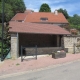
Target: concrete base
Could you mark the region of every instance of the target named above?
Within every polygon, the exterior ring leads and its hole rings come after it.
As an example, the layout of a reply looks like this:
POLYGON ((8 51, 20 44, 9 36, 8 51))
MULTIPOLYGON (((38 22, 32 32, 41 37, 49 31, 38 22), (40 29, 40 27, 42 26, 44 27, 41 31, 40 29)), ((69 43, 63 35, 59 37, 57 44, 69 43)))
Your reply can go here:
MULTIPOLYGON (((25 56, 27 57, 24 56, 22 57, 26 59, 31 58, 35 58, 36 56, 25 56)), ((38 58, 39 57, 45 57, 50 55, 46 54, 44 55, 37 55, 38 58)), ((20 59, 21 59, 21 57, 17 58, 20 59)))

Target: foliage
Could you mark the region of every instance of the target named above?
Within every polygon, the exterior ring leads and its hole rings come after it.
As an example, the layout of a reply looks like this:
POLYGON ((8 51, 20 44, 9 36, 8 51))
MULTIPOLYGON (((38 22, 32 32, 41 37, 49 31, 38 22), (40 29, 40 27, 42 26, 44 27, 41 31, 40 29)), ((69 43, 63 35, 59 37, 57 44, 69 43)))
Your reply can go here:
POLYGON ((58 8, 58 12, 62 12, 65 17, 68 21, 70 25, 70 28, 75 28, 79 30, 80 30, 80 16, 76 14, 72 15, 74 16, 69 16, 66 9, 64 9, 60 8, 59 10, 58 8))
MULTIPOLYGON (((4 0, 5 4, 4 2, 4 18, 5 16, 4 21, 7 22, 17 13, 19 12, 23 12, 27 9, 26 8, 24 4, 23 0, 4 0)), ((0 23, 2 22, 2 18, 1 20, 2 14, 2 2, 0 2, 0 23)))
MULTIPOLYGON (((9 22, 12 17, 17 13, 20 12, 21 13, 25 11, 26 9, 26 8, 24 4, 23 0, 4 0, 4 22, 9 22)), ((3 52, 5 55, 8 51, 9 46, 10 48, 10 36, 8 32, 9 29, 8 26, 6 27, 5 28, 3 35, 3 52)), ((2 4, 1 0, 0 1, 0 23, 2 23, 2 4)), ((0 53, 1 51, 1 47, 2 41, 0 41, 0 53)), ((1 36, 1 25, 0 27, 0 38, 1 36)))
POLYGON ((67 20, 69 17, 69 16, 66 9, 64 9, 60 8, 59 10, 58 8, 58 12, 64 13, 63 14, 67 20))
MULTIPOLYGON (((13 13, 11 5, 10 5, 6 3, 5 2, 4 14, 4 21, 6 22, 10 20, 14 14, 13 13)), ((0 15, 1 17, 2 15, 2 3, 0 1, 0 15)), ((2 19, 1 18, 0 16, 0 21, 0 23, 2 19)))
POLYGON ((70 24, 70 27, 73 28, 80 29, 80 16, 76 14, 74 14, 72 18, 71 16, 68 20, 70 24))
POLYGON ((25 5, 23 1, 24 0, 5 0, 5 3, 7 3, 12 6, 12 10, 14 13, 15 14, 18 12, 24 12, 26 9, 25 5))
MULTIPOLYGON (((4 36, 3 36, 3 55, 7 55, 7 53, 10 47, 10 36, 9 37, 8 28, 4 26, 4 31, 3 31, 3 34, 4 36)), ((0 40, 0 53, 1 53, 2 41, 0 40)), ((1 27, 0 28, 2 30, 1 27)), ((1 31, 0 32, 1 32, 1 31)), ((1 34, 1 33, 0 33, 1 34)), ((1 36, 0 37, 1 37, 1 36)))
POLYGON ((40 8, 39 12, 51 12, 51 9, 48 4, 44 3, 43 3, 40 8))

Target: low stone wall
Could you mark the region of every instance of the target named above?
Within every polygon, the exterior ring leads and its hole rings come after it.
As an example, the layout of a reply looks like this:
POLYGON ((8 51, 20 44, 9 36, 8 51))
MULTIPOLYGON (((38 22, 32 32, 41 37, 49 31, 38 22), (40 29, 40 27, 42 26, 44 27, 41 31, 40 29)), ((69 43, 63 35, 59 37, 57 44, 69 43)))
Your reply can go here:
MULTIPOLYGON (((60 47, 38 47, 37 50, 37 54, 40 55, 48 54, 52 54, 53 51, 57 51, 63 49, 60 47)), ((27 48, 23 49, 25 50, 25 55, 36 55, 36 48, 35 47, 33 48, 27 48)), ((24 54, 24 53, 23 52, 23 54, 24 54)))

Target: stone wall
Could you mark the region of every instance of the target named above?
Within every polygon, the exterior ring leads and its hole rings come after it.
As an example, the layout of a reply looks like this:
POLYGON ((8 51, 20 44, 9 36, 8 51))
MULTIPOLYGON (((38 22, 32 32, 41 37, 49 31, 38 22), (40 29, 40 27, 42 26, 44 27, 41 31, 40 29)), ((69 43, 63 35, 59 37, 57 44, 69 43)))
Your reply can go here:
POLYGON ((33 47, 29 48, 26 47, 25 50, 24 48, 25 54, 23 54, 28 56, 29 55, 36 55, 36 48, 37 50, 37 55, 52 54, 52 52, 55 52, 62 49, 61 47, 36 47, 38 48, 35 47, 31 48, 33 47))
POLYGON ((68 48, 68 52, 70 53, 74 53, 74 48, 75 48, 75 51, 78 52, 79 52, 78 48, 76 47, 76 43, 77 45, 79 38, 80 40, 80 36, 64 36, 64 47, 67 48, 68 48), (74 46, 75 43, 75 47, 74 46))

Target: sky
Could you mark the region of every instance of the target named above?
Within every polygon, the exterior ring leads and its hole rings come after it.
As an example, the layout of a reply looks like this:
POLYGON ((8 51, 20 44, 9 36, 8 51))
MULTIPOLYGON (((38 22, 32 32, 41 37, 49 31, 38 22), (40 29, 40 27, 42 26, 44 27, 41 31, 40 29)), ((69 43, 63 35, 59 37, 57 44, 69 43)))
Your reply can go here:
POLYGON ((69 15, 72 16, 75 14, 76 14, 80 15, 80 0, 24 0, 24 2, 26 6, 27 9, 30 9, 34 11, 34 12, 38 12, 40 8, 40 7, 43 3, 47 3, 51 9, 51 12, 53 12, 57 9, 62 8, 62 9, 66 9, 69 15))

